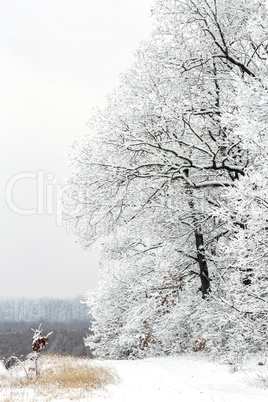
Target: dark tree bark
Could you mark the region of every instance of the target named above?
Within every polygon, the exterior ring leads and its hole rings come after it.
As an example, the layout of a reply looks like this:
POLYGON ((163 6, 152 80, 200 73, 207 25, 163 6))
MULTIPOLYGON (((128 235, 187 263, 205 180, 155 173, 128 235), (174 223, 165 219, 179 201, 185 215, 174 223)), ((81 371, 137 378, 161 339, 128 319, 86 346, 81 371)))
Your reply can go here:
POLYGON ((197 253, 197 258, 199 266, 200 271, 201 287, 202 297, 205 298, 206 296, 210 291, 210 282, 207 263, 205 253, 203 235, 200 228, 199 228, 195 230, 195 234, 197 253))
MULTIPOLYGON (((195 216, 193 220, 195 227, 195 233, 194 231, 195 236, 197 255, 197 260, 199 267, 201 285, 200 289, 202 293, 202 298, 205 298, 210 291, 210 282, 207 262, 205 254, 204 242, 203 235, 201 229, 196 221, 195 216)), ((195 208, 194 203, 192 196, 192 189, 187 189, 186 191, 190 198, 189 203, 190 208, 194 211, 195 208)), ((189 176, 189 169, 185 169, 184 172, 187 178, 189 176)))

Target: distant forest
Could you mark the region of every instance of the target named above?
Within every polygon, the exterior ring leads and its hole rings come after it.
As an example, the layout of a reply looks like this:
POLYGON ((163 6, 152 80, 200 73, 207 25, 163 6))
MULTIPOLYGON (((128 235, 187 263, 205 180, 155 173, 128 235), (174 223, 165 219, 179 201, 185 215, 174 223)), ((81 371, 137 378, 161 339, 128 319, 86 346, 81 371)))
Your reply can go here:
MULTIPOLYGON (((48 345, 43 353, 79 356, 82 357, 92 357, 92 350, 84 345, 84 338, 90 335, 90 323, 76 320, 69 322, 43 322, 42 325, 43 333, 46 334, 51 331, 53 331, 53 333, 49 339, 48 345)), ((36 329, 39 325, 39 321, 35 321, 33 322, 0 322, 0 361, 4 358, 14 355, 23 359, 27 358, 27 355, 32 352, 32 340, 33 332, 31 328, 36 329)))
POLYGON ((31 328, 37 328, 41 322, 45 333, 53 331, 47 347, 44 353, 56 353, 65 355, 82 356, 91 357, 91 351, 89 347, 85 347, 84 338, 90 334, 91 321, 91 317, 88 313, 88 306, 80 302, 83 296, 78 296, 74 298, 59 299, 57 298, 40 298, 36 299, 24 298, 14 298, 0 299, 0 359, 14 355, 25 358, 31 351, 33 330, 32 332, 31 328))
POLYGON ((60 298, 40 298, 36 299, 24 298, 20 298, 0 299, 0 322, 22 322, 42 321, 65 322, 77 320, 90 321, 90 316, 88 313, 88 308, 85 304, 81 303, 82 296, 78 296, 74 298, 58 299, 60 298))

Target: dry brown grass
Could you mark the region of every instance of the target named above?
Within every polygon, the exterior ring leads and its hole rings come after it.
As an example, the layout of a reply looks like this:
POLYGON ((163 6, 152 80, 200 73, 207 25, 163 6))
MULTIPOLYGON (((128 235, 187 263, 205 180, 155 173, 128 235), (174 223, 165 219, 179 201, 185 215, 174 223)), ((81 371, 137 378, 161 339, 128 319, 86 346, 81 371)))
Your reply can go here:
POLYGON ((46 386, 54 388, 54 387, 63 389, 76 388, 83 388, 84 390, 91 391, 92 389, 101 388, 114 381, 114 376, 112 372, 102 367, 91 366, 88 360, 76 359, 72 357, 48 357, 50 364, 48 368, 44 367, 39 376, 21 380, 21 385, 37 384, 41 386, 46 386), (52 364, 51 360, 55 360, 52 364))
MULTIPOLYGON (((26 390, 29 390, 36 395, 43 396, 43 400, 51 400, 50 398, 53 394, 53 398, 62 397, 67 391, 70 399, 79 399, 85 397, 94 390, 102 389, 108 384, 116 382, 119 379, 112 369, 108 369, 94 363, 94 361, 65 356, 46 355, 40 358, 41 368, 41 372, 38 376, 32 375, 27 378, 22 375, 11 374, 0 386, 9 388, 14 394, 15 390, 18 396, 26 390)), ((16 400, 22 400, 18 398, 16 400)))

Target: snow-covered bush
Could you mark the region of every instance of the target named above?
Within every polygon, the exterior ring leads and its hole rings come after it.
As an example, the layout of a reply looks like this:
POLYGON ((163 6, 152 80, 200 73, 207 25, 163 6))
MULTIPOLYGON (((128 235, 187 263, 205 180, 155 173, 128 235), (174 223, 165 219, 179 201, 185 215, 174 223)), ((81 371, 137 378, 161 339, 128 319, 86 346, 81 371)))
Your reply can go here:
POLYGON ((53 333, 51 332, 49 333, 45 336, 44 337, 42 331, 41 327, 41 323, 38 328, 39 329, 31 329, 34 333, 32 340, 32 347, 33 353, 29 354, 28 356, 28 360, 32 361, 34 365, 33 367, 30 367, 30 370, 34 372, 36 376, 40 373, 40 369, 38 364, 38 360, 40 356, 40 353, 46 348, 48 341, 49 336, 53 333))

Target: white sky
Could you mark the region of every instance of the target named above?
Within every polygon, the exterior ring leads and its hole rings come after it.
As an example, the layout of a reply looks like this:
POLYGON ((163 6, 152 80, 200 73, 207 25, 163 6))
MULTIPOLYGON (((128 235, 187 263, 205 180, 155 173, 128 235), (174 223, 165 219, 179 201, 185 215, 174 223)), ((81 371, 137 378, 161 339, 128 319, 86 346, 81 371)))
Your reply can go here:
MULTIPOLYGON (((58 182, 68 175, 67 162, 64 155, 73 139, 79 139, 86 130, 86 124, 92 107, 103 104, 107 93, 118 83, 119 74, 124 71, 133 59, 132 55, 141 40, 146 38, 151 29, 150 9, 154 0, 0 0, 0 184, 1 188, 0 211, 1 232, 0 243, 0 296, 25 296, 32 297, 47 296, 62 297, 80 295, 97 284, 97 260, 93 253, 83 252, 75 242, 73 235, 66 235, 68 227, 57 227, 55 215, 40 211, 40 215, 23 216, 15 213, 7 205, 5 199, 5 188, 13 175, 26 172, 44 174, 44 186, 53 183, 45 174, 52 173, 58 182)), ((14 203, 20 208, 31 209, 37 207, 36 180, 28 178, 19 180, 12 186, 14 203)), ((49 190, 55 190, 51 184, 49 190)))

